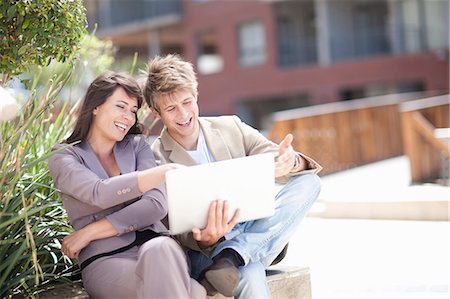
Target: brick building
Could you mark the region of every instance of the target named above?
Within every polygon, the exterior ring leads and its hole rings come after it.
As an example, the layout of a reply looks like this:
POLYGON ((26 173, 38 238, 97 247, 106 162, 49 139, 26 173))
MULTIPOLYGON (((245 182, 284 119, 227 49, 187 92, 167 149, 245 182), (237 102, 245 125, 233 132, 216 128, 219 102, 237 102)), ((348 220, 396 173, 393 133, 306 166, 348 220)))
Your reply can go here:
POLYGON ((195 64, 198 74, 201 115, 238 114, 247 122, 259 128, 268 128, 271 112, 310 105, 399 92, 424 91, 430 94, 449 93, 449 2, 444 0, 167 0, 85 0, 90 25, 98 23, 97 37, 111 39, 118 48, 118 56, 130 55, 138 50, 140 57, 151 57, 158 54, 178 53, 195 64))

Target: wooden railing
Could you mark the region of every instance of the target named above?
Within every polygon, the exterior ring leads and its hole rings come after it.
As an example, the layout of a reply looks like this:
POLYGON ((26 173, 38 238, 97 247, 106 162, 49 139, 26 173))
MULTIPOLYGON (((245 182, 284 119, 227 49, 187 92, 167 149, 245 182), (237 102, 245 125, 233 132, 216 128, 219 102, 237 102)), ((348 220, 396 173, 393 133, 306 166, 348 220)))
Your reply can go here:
POLYGON ((400 94, 376 97, 364 99, 313 106, 275 113, 273 126, 268 135, 271 140, 278 142, 288 133, 294 133, 294 148, 316 159, 324 168, 320 175, 328 174, 403 154, 402 133, 398 105, 404 101, 420 98, 421 94, 414 93, 410 94, 400 94))
POLYGON ((410 161, 411 177, 412 182, 416 183, 432 181, 434 182, 439 179, 444 179, 448 180, 449 176, 450 143, 448 137, 440 138, 436 135, 437 129, 450 130, 449 115, 449 110, 450 98, 448 94, 443 96, 433 97, 404 103, 400 105, 403 139, 405 152, 410 161))

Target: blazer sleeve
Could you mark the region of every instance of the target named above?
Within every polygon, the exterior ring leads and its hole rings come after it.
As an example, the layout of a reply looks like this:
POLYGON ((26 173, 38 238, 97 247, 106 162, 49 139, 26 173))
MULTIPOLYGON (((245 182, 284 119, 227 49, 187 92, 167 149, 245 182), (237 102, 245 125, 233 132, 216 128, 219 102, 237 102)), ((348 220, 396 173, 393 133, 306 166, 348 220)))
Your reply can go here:
MULTIPOLYGON (((241 133, 242 134, 247 155, 251 155, 263 153, 272 152, 275 158, 278 156, 278 152, 279 146, 275 143, 271 141, 264 136, 257 130, 248 125, 243 122, 236 116, 234 116, 234 120, 241 133)), ((308 173, 317 173, 321 171, 322 167, 315 161, 311 158, 299 152, 296 153, 298 154, 306 160, 307 164, 304 169, 300 170, 295 169, 290 173, 284 176, 276 179, 278 183, 286 183, 290 177, 308 173)))
POLYGON ((252 155, 271 152, 276 157, 278 154, 278 145, 268 139, 263 135, 259 131, 243 122, 239 117, 233 116, 234 122, 242 137, 246 154, 247 156, 252 155))
MULTIPOLYGON (((138 200, 130 204, 118 211, 111 214, 106 217, 116 229, 120 235, 121 234, 141 229, 149 226, 161 220, 167 213, 167 205, 164 185, 161 185, 156 188, 144 193, 138 200)), ((136 150, 137 170, 143 170, 157 166, 149 144, 142 138, 139 143, 136 150)))
POLYGON ((133 172, 105 179, 101 178, 84 164, 83 159, 72 146, 62 145, 56 145, 53 150, 59 150, 48 159, 49 170, 55 185, 59 191, 85 203, 104 209, 126 202, 142 195, 138 188, 137 172, 133 172))

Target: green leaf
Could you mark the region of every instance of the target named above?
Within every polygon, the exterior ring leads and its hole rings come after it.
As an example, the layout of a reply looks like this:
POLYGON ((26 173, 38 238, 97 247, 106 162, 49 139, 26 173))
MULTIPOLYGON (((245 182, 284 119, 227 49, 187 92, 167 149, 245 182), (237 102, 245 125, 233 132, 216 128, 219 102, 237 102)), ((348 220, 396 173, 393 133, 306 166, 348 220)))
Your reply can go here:
POLYGON ((29 25, 30 23, 30 19, 29 17, 25 17, 24 21, 22 25, 22 29, 26 29, 29 25))
POLYGON ((26 45, 22 46, 18 51, 18 54, 21 55, 23 55, 27 50, 28 46, 26 45))
POLYGON ((7 13, 8 20, 11 20, 16 14, 17 9, 16 5, 12 5, 8 8, 7 13))

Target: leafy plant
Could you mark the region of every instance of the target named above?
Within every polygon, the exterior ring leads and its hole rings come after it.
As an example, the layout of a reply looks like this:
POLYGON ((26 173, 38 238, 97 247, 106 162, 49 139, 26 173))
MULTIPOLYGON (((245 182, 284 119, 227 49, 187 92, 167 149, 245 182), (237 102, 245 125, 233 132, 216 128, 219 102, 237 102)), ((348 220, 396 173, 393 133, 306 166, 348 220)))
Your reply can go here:
POLYGON ((67 225, 66 215, 56 191, 52 186, 52 181, 48 171, 46 162, 53 144, 59 143, 72 125, 74 110, 68 110, 68 106, 64 106, 62 112, 52 122, 51 107, 55 102, 58 93, 70 77, 71 71, 53 77, 50 81, 44 98, 37 98, 34 85, 31 98, 23 109, 19 117, 11 121, 0 123, 0 260, 0 298, 11 297, 13 293, 21 292, 28 297, 34 295, 37 291, 37 286, 46 281, 60 277, 72 263, 60 253, 60 240, 71 230, 67 225))
POLYGON ((27 70, 32 65, 47 65, 53 59, 63 62, 79 49, 81 39, 86 33, 85 26, 86 22, 85 9, 83 5, 83 0, 72 0, 68 1, 62 0, 2 0, 0 4, 0 74, 4 74, 0 84, 4 85, 11 76, 19 74, 27 70))
MULTIPOLYGON (((39 66, 33 66, 28 69, 31 74, 41 73, 36 84, 38 91, 42 86, 46 86, 48 82, 54 74, 58 74, 66 72, 73 68, 73 74, 66 83, 61 92, 61 98, 74 102, 80 100, 89 85, 96 76, 110 69, 114 61, 113 54, 113 46, 111 41, 104 41, 96 38, 94 34, 85 35, 81 40, 80 49, 74 56, 75 58, 72 63, 64 62, 52 61, 49 65, 43 68, 39 66)), ((29 75, 25 74, 21 76, 23 82, 28 82, 27 76, 29 75)))

